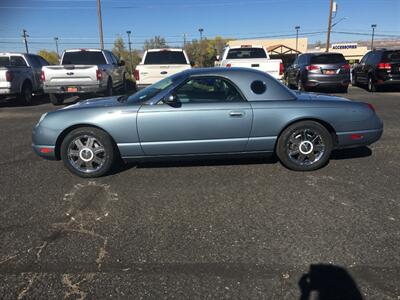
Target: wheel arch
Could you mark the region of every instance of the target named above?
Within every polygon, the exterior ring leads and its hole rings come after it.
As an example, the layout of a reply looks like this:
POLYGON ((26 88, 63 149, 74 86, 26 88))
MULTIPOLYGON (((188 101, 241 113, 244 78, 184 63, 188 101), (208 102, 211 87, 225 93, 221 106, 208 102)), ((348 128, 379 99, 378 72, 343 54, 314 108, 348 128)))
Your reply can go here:
POLYGON ((116 143, 113 137, 103 128, 99 126, 91 124, 81 123, 79 124, 75 124, 70 126, 66 128, 61 132, 57 138, 55 146, 55 155, 57 160, 61 160, 61 156, 60 152, 61 148, 61 145, 66 136, 72 131, 79 128, 84 127, 88 127, 95 128, 104 132, 109 136, 111 140, 115 150, 118 156, 120 156, 120 153, 116 143))
POLYGON ((20 92, 21 94, 22 92, 22 90, 25 84, 30 84, 32 88, 32 92, 33 90, 33 83, 31 79, 27 77, 26 79, 25 77, 25 79, 21 81, 20 90, 19 88, 20 92))
MULTIPOLYGON (((318 118, 314 117, 302 117, 304 118, 300 118, 293 120, 289 122, 282 128, 277 137, 277 141, 278 141, 284 131, 290 126, 296 123, 302 122, 305 121, 313 121, 318 123, 326 128, 331 135, 334 149, 338 144, 338 138, 336 132, 336 131, 332 125, 328 122, 318 118)), ((276 148, 278 143, 276 141, 274 150, 276 153, 276 148)))

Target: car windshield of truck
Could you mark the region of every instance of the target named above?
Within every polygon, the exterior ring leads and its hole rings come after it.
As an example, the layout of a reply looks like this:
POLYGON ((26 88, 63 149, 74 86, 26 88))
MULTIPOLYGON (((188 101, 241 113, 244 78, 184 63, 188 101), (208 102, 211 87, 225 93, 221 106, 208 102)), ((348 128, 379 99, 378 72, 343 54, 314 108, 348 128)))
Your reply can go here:
POLYGON ((75 51, 73 52, 65 52, 62 61, 62 65, 66 65, 70 64, 75 65, 99 65, 106 64, 106 61, 104 56, 102 52, 98 51, 75 51))
POLYGON ((127 101, 131 103, 140 102, 144 102, 151 99, 164 90, 167 89, 173 85, 175 81, 173 79, 177 77, 172 76, 164 79, 150 86, 149 86, 142 90, 130 96, 127 100, 127 101))
POLYGON ((0 57, 0 67, 6 67, 10 65, 10 61, 9 57, 0 57))
POLYGON ((244 59, 263 58, 267 58, 266 51, 262 48, 233 48, 235 49, 230 49, 227 56, 227 59, 244 59))
POLYGON ((394 62, 400 62, 400 51, 398 50, 394 51, 390 51, 385 53, 383 57, 383 60, 394 62))
POLYGON ((311 57, 311 64, 329 64, 346 63, 346 61, 343 55, 341 54, 319 54, 321 55, 316 55, 311 57))
POLYGON ((161 50, 163 51, 152 52, 147 52, 145 59, 144 64, 158 65, 163 64, 188 64, 188 63, 184 54, 182 51, 177 51, 161 50))

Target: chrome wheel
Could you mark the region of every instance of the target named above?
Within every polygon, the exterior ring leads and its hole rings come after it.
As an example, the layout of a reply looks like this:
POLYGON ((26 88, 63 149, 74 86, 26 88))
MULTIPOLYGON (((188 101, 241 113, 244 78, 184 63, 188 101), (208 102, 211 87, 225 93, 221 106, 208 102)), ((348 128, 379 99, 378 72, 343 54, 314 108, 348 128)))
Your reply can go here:
POLYGON ((288 140, 286 148, 288 157, 292 162, 298 165, 305 166, 313 165, 321 159, 325 153, 326 147, 323 140, 322 136, 317 132, 311 129, 304 129, 293 132, 293 133, 288 140))
POLYGON ((87 173, 91 173, 95 172, 101 168, 105 164, 106 160, 106 152, 105 148, 95 137, 88 135, 83 135, 76 138, 69 144, 67 152, 67 157, 72 167, 81 172, 87 173))

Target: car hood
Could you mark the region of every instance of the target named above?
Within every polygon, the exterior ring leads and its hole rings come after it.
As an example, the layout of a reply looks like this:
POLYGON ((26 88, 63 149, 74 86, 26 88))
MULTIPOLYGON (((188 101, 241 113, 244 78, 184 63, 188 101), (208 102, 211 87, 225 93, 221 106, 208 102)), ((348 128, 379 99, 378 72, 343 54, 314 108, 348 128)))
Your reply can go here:
POLYGON ((101 107, 120 106, 127 102, 119 102, 118 100, 120 96, 112 96, 110 97, 106 97, 94 98, 78 102, 78 103, 64 107, 62 110, 65 110, 77 108, 85 108, 89 107, 92 108, 97 107, 101 107))
POLYGON ((299 100, 303 100, 308 101, 306 100, 325 101, 351 101, 351 100, 341 97, 326 95, 314 93, 300 92, 295 92, 298 99, 299 100))

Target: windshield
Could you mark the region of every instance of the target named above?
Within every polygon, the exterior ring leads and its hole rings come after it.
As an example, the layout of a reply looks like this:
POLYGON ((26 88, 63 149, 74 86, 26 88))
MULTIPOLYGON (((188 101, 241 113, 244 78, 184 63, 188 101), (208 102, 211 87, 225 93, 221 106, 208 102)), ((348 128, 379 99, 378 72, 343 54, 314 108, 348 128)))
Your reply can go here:
POLYGON ((145 64, 188 64, 188 63, 184 54, 182 51, 175 51, 164 50, 155 52, 151 51, 147 52, 144 63, 145 64))
POLYGON ((97 65, 106 64, 106 61, 102 52, 98 51, 79 51, 75 52, 65 52, 63 57, 62 64, 63 65, 73 64, 76 65, 97 65))
POLYGON ((6 57, 0 57, 0 67, 5 67, 10 65, 10 60, 8 56, 6 57))
POLYGON ((233 48, 235 49, 230 49, 227 56, 227 59, 243 59, 262 58, 267 58, 265 50, 262 48, 233 48))
POLYGON ((131 103, 140 102, 144 102, 151 99, 157 95, 164 90, 167 89, 173 85, 176 77, 172 76, 167 78, 166 78, 132 95, 126 100, 131 103))
POLYGON ((311 64, 328 64, 345 63, 346 61, 343 55, 341 54, 318 54, 320 55, 312 56, 311 59, 311 64))

